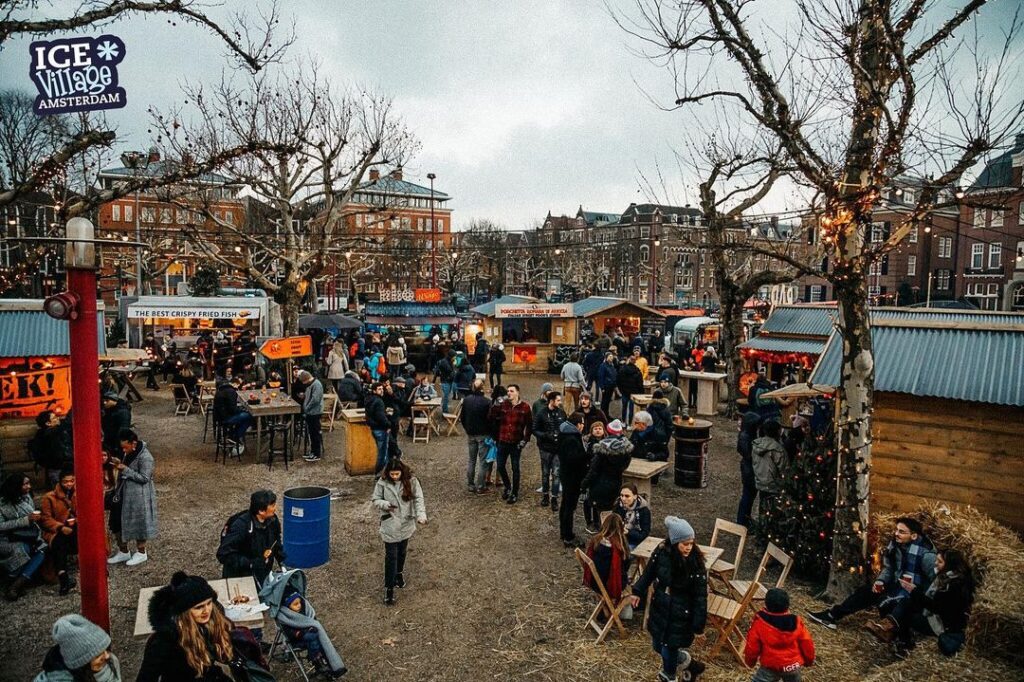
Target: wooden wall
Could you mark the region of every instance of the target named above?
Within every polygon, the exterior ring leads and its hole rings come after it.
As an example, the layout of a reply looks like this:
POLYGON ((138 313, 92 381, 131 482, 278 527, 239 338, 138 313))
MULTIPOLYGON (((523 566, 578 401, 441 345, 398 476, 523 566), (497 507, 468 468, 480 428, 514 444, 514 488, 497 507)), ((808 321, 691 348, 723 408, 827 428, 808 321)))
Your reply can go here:
POLYGON ((1024 532, 1024 408, 966 402, 889 393, 875 393, 873 466, 871 478, 872 502, 876 510, 910 511, 924 500, 971 505, 1019 532, 1024 532))
POLYGON ((34 488, 38 492, 45 484, 43 470, 35 471, 35 466, 29 457, 27 451, 27 443, 34 435, 37 429, 34 419, 5 419, 0 422, 0 478, 4 478, 11 473, 18 472, 24 473, 32 479, 34 488))

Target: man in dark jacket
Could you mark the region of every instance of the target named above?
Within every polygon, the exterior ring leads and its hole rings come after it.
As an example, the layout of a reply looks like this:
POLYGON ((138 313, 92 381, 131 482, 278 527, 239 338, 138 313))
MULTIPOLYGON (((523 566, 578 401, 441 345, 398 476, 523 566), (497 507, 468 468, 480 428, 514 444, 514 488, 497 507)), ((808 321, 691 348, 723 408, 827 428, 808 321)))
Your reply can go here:
POLYGON ((547 404, 533 415, 533 433, 537 437, 541 466, 542 492, 541 506, 546 507, 550 504, 552 510, 557 512, 560 489, 558 455, 559 426, 567 419, 562 406, 562 395, 556 391, 548 391, 547 396, 547 404))
POLYGON ((379 474, 386 464, 389 446, 389 435, 391 431, 392 424, 383 399, 385 391, 383 384, 375 382, 365 400, 365 416, 367 424, 371 431, 377 447, 377 458, 375 466, 375 474, 379 474))
POLYGON ((478 332, 476 336, 476 343, 472 357, 472 364, 476 373, 485 373, 487 359, 489 352, 489 343, 485 340, 483 332, 478 332))
POLYGON ((624 423, 631 423, 634 407, 631 395, 644 393, 644 378, 636 364, 635 356, 630 355, 619 369, 617 379, 617 387, 621 396, 622 404, 621 418, 624 423))
POLYGON ((580 395, 580 407, 573 413, 571 417, 580 416, 584 421, 584 428, 583 433, 587 434, 591 433, 591 427, 596 422, 600 422, 605 425, 609 422, 607 415, 599 408, 594 405, 592 397, 590 393, 585 392, 580 395))
POLYGON ((761 418, 754 410, 747 410, 740 421, 737 442, 737 450, 740 456, 740 467, 742 486, 742 490, 737 513, 737 523, 746 527, 750 526, 752 509, 757 493, 756 481, 752 461, 752 452, 753 442, 758 436, 758 430, 761 423, 761 418))
POLYGON ((363 386, 356 372, 349 370, 345 374, 338 386, 339 390, 338 395, 338 399, 342 402, 352 402, 361 407, 363 403, 363 386))
POLYGON ((618 369, 616 365, 616 356, 612 353, 607 353, 603 362, 599 367, 597 373, 596 381, 601 393, 601 409, 607 416, 610 411, 610 404, 615 392, 618 379, 618 369))
POLYGON ((448 412, 449 408, 449 401, 451 394, 456 391, 455 376, 455 369, 452 361, 455 357, 455 351, 450 351, 438 361, 433 368, 433 373, 436 379, 440 383, 442 392, 442 412, 448 412))
POLYGON ((251 494, 249 510, 233 515, 222 529, 220 543, 217 553, 217 559, 223 565, 222 578, 253 576, 259 587, 272 570, 275 559, 283 571, 286 558, 283 548, 280 522, 276 514, 276 494, 269 490, 260 490, 251 494))
POLYGON ((590 347, 585 350, 583 356, 582 365, 587 379, 586 390, 591 393, 597 380, 598 370, 605 356, 600 349, 595 347, 590 347))
POLYGON ((232 430, 232 439, 235 444, 235 455, 240 456, 244 451, 244 439, 246 432, 253 422, 253 417, 243 406, 237 390, 242 382, 240 377, 236 376, 229 381, 221 383, 218 387, 213 400, 214 420, 232 430))
POLYGON ((102 397, 102 406, 101 427, 103 438, 103 449, 109 454, 121 454, 119 437, 121 430, 131 428, 132 416, 130 406, 114 392, 107 392, 102 397))
POLYGON ((73 455, 60 417, 54 411, 46 410, 36 416, 37 431, 29 443, 30 454, 34 462, 45 469, 48 484, 51 489, 56 486, 60 479, 60 473, 63 468, 73 468, 73 455))
POLYGON ((558 456, 560 481, 562 486, 563 500, 559 513, 560 536, 565 547, 578 547, 579 543, 574 532, 574 516, 581 492, 582 482, 589 468, 590 457, 583 443, 582 434, 585 428, 585 420, 581 412, 577 411, 559 426, 558 456))
POLYGON ((491 426, 488 417, 491 403, 483 394, 484 382, 480 379, 475 379, 470 393, 463 402, 460 421, 466 433, 468 453, 467 466, 467 488, 469 492, 480 494, 485 493, 484 477, 486 468, 485 460, 488 448, 484 441, 490 436, 491 426))
POLYGON ((679 381, 679 370, 672 361, 666 354, 662 353, 659 358, 658 362, 659 368, 657 372, 657 377, 660 382, 663 378, 667 378, 669 384, 673 386, 677 386, 679 381))

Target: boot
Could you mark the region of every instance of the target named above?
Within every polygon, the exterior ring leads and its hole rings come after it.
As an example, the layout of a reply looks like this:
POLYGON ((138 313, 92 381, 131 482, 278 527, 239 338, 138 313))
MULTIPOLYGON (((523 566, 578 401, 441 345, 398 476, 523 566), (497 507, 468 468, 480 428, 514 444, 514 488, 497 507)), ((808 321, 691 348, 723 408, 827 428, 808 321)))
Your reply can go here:
POLYGON ((404 576, 402 572, 398 572, 396 575, 395 582, 396 587, 400 589, 406 587, 406 582, 404 576))
POLYGON ((12 602, 17 600, 24 595, 26 587, 28 583, 28 579, 23 576, 18 576, 7 589, 5 596, 7 600, 12 602))
POLYGON ((559 504, 558 499, 557 497, 552 497, 551 502, 551 509, 553 512, 557 512, 559 508, 559 504))
POLYGON ((542 496, 540 503, 540 506, 545 507, 549 506, 550 502, 550 497, 548 493, 544 493, 542 496))
POLYGON ((685 669, 683 669, 679 675, 680 682, 697 682, 700 675, 707 669, 705 664, 693 658, 685 669))
POLYGON ((393 587, 387 587, 385 593, 384 604, 390 606, 396 603, 395 593, 393 587))
POLYGON ((870 631, 881 642, 887 644, 892 643, 895 639, 897 634, 896 625, 892 619, 888 618, 884 618, 879 621, 868 621, 864 627, 870 631))
POLYGON ((66 595, 75 587, 76 583, 67 571, 65 571, 58 574, 59 582, 59 595, 62 596, 66 595))

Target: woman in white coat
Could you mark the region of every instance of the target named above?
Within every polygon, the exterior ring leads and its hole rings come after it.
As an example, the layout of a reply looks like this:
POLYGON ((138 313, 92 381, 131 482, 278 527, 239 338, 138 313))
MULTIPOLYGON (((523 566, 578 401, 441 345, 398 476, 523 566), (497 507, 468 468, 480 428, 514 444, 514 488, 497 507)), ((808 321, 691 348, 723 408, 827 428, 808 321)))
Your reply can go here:
POLYGON ((326 360, 327 370, 327 377, 334 387, 335 393, 339 393, 339 385, 345 374, 349 369, 348 353, 343 342, 339 341, 335 341, 331 351, 327 356, 326 360))
POLYGON ((417 523, 426 525, 427 519, 424 498, 420 484, 406 464, 397 459, 391 459, 385 466, 374 488, 372 502, 375 509, 380 515, 379 533, 385 544, 385 605, 395 604, 395 588, 405 588, 404 567, 409 540, 415 532, 417 523))

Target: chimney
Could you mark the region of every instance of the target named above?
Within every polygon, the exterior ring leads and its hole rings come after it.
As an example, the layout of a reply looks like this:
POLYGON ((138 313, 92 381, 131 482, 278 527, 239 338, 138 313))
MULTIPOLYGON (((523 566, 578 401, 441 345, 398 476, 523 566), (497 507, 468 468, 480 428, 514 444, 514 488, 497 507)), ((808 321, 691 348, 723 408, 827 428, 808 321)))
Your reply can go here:
POLYGON ((391 177, 395 180, 400 181, 403 179, 403 171, 402 167, 398 167, 391 173, 391 177))
POLYGON ((369 170, 369 179, 371 182, 379 180, 380 174, 378 169, 374 168, 369 170))
POLYGON ((160 152, 158 148, 154 146, 149 148, 148 154, 147 163, 155 163, 159 162, 161 157, 160 152))

